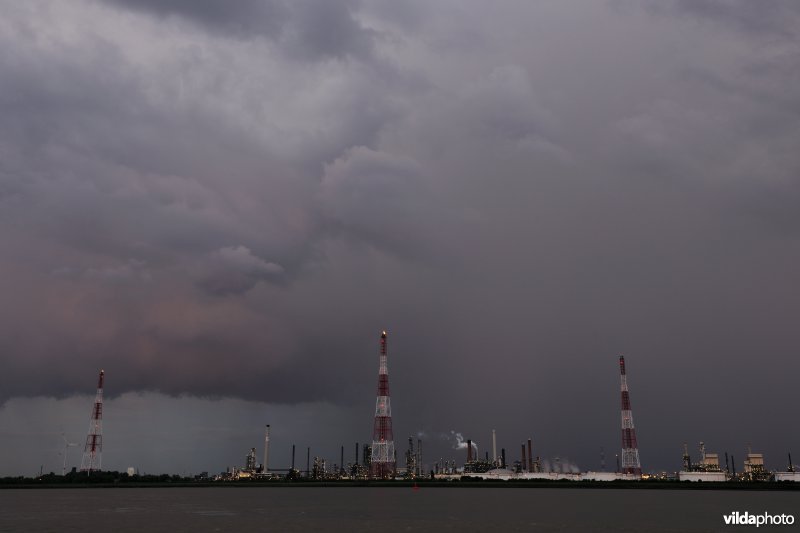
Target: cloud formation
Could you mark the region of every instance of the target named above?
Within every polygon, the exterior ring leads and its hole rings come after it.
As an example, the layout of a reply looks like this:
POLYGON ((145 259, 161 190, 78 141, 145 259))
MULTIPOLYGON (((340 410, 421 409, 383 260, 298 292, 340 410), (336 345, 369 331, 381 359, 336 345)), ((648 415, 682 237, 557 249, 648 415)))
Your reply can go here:
POLYGON ((274 279, 283 273, 284 269, 279 265, 265 260, 256 256, 246 246, 239 246, 222 248, 209 255, 197 270, 197 284, 204 289, 214 294, 234 294, 246 292, 255 286, 259 281, 274 279))
POLYGON ((91 389, 97 368, 106 367, 110 396, 138 390, 281 403, 319 402, 368 408, 374 393, 376 331, 389 329, 399 434, 462 428, 464 436, 485 443, 490 426, 518 441, 534 431, 547 456, 568 456, 585 465, 595 458, 578 444, 593 439, 611 450, 617 440, 616 354, 628 355, 634 410, 645 454, 666 466, 686 439, 739 443, 744 438, 776 455, 800 436, 785 429, 798 342, 794 320, 800 308, 797 282, 800 186, 797 3, 774 1, 755 11, 750 2, 572 2, 489 4, 484 2, 212 1, 1 1, 0 65, 0 363, 4 369, 0 400, 39 395, 65 397, 91 389), (768 410, 744 435, 725 430, 768 410), (717 426, 691 417, 699 404, 716 415, 717 426))

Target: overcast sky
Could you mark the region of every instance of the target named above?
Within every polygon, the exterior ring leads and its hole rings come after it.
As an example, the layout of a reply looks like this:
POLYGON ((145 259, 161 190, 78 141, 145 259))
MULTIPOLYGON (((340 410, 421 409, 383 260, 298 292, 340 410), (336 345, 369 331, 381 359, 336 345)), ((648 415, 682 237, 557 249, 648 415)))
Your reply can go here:
MULTIPOLYGON (((381 328, 390 332, 389 368, 398 456, 410 434, 423 434, 425 459, 466 458, 454 447, 453 431, 478 441, 482 456, 494 428, 510 459, 517 459, 521 441, 533 436, 535 453, 598 470, 602 446, 611 469, 620 445, 618 354, 626 355, 632 404, 644 470, 677 470, 684 441, 743 459, 748 443, 774 468, 785 468, 787 450, 800 450, 797 420, 800 334, 800 4, 792 0, 579 1, 211 0, 0 0, 0 476, 61 469, 60 435, 83 442, 98 369, 107 371, 104 468, 183 473, 242 465, 248 449, 263 443, 263 424, 273 424, 273 466, 287 466, 292 442, 338 462, 339 445, 370 441, 378 370, 377 343, 381 328)), ((80 463, 80 446, 67 459, 80 463)))

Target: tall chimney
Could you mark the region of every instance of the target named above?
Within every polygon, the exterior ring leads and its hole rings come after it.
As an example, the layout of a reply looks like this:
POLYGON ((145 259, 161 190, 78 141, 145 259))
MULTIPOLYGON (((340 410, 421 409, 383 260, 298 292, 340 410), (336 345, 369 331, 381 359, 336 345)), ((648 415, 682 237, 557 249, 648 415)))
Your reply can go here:
POLYGON ((505 448, 502 448, 501 451, 501 466, 502 468, 506 468, 506 457, 505 448))
POLYGON ((494 466, 496 466, 497 458, 496 437, 496 432, 493 428, 492 433, 492 462, 494 466))
POLYGON ((295 468, 295 444, 293 444, 292 447, 292 457, 291 470, 293 471, 295 468))
POLYGON ((421 449, 421 438, 417 438, 417 451, 416 464, 417 472, 416 472, 418 476, 422 476, 423 474, 422 460, 421 449))
POLYGON ((270 430, 270 424, 266 424, 265 439, 264 457, 262 470, 263 474, 268 472, 268 458, 269 452, 270 430))
POLYGON ((526 454, 526 449, 524 441, 521 446, 521 468, 522 472, 523 472, 527 471, 526 454))
POLYGON ((528 469, 529 473, 534 471, 534 467, 532 457, 532 440, 530 437, 527 442, 528 465, 528 469))
POLYGON ((471 439, 467 439, 467 462, 471 462, 473 460, 472 453, 472 443, 471 439))

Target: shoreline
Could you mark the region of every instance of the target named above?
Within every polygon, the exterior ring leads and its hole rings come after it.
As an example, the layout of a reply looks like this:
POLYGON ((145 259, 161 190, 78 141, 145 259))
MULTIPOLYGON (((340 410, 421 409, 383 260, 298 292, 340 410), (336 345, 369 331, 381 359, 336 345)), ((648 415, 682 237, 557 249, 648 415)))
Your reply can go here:
POLYGON ((652 482, 630 481, 594 482, 572 481, 424 481, 416 482, 404 481, 314 481, 286 482, 282 481, 268 482, 157 482, 85 483, 14 483, 0 484, 0 490, 7 489, 76 489, 109 488, 225 488, 236 489, 259 488, 366 488, 374 487, 387 488, 412 488, 416 486, 420 490, 430 488, 520 488, 587 489, 636 490, 660 490, 787 491, 800 490, 800 484, 791 482, 692 482, 662 481, 652 482))

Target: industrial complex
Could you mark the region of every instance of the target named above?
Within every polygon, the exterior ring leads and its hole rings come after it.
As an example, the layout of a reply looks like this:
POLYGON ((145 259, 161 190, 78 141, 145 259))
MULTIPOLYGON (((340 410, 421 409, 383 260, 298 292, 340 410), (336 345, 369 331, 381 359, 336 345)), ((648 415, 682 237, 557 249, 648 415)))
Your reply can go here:
MULTIPOLYGON (((688 444, 684 444, 681 470, 673 473, 643 474, 633 418, 624 356, 619 356, 621 407, 621 448, 614 471, 578 471, 576 467, 561 465, 557 458, 554 464, 543 465, 543 460, 533 452, 533 439, 529 438, 519 447, 519 459, 508 461, 506 448, 497 449, 497 431, 492 430, 491 453, 487 450, 482 458, 471 439, 466 439, 464 462, 442 458, 423 462, 423 440, 410 435, 404 457, 404 466, 399 466, 392 428, 392 415, 388 375, 388 334, 382 330, 379 340, 379 367, 372 440, 369 444, 355 443, 353 460, 345 463, 345 447, 341 446, 339 461, 333 464, 323 457, 312 457, 310 446, 306 451, 305 470, 296 466, 296 445, 292 445, 291 464, 289 468, 269 468, 270 424, 265 425, 263 459, 259 465, 255 446, 246 453, 243 467, 229 467, 226 471, 214 476, 203 473, 195 478, 199 480, 233 481, 246 480, 312 480, 323 481, 346 480, 417 480, 428 479, 448 481, 473 479, 507 481, 546 480, 597 481, 634 481, 652 479, 670 479, 686 482, 800 482, 800 472, 792 463, 789 453, 786 471, 770 471, 766 469, 763 454, 755 453, 748 447, 742 470, 737 473, 734 456, 724 452, 724 467, 717 452, 708 452, 704 442, 699 442, 699 454, 696 461, 691 457, 688 444)), ((80 470, 88 475, 101 470, 103 393, 105 372, 100 370, 96 397, 91 411, 89 431, 86 440, 80 470)))

